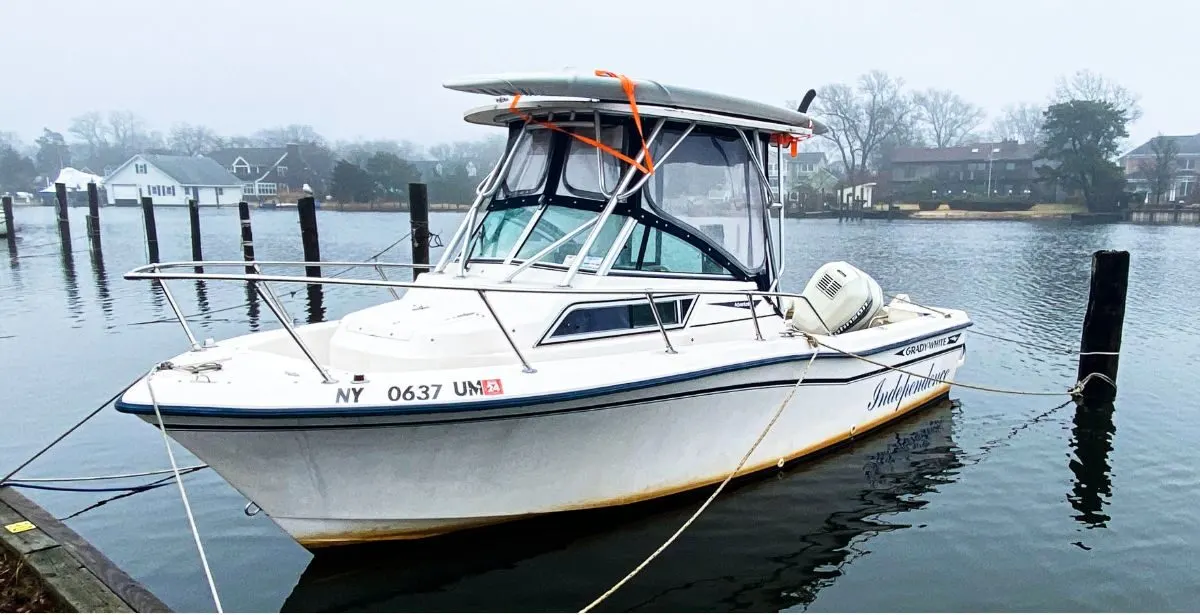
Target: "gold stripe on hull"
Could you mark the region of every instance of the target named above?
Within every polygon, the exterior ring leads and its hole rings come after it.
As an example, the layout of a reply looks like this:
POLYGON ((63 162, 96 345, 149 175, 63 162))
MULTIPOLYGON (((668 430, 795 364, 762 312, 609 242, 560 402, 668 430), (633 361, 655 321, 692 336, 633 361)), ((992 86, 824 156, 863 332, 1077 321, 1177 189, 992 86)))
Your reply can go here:
MULTIPOLYGON (((542 512, 508 516, 469 519, 430 527, 373 531, 307 536, 295 539, 305 548, 317 548, 393 540, 414 540, 428 538, 457 531, 513 521, 534 516, 564 512, 627 505, 677 494, 720 483, 728 474, 722 474, 682 484, 621 497, 587 502, 542 512)), ((951 386, 947 384, 939 384, 927 394, 888 413, 882 413, 875 419, 853 427, 836 435, 793 452, 783 458, 785 463, 792 462, 820 453, 868 433, 948 395, 951 386)), ((778 460, 745 467, 736 476, 741 477, 778 467, 778 460)))

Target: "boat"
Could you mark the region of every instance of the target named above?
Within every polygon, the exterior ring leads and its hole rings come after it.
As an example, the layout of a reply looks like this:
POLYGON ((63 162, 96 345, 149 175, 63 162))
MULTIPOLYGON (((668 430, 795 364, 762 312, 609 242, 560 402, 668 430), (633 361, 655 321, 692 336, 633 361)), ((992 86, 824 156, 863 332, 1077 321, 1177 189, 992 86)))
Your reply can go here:
POLYGON ((797 143, 828 129, 802 107, 796 110, 602 72, 579 76, 517 74, 454 80, 445 86, 466 93, 499 97, 464 113, 465 121, 507 130, 507 149, 476 190, 476 198, 436 264, 319 263, 362 268, 357 278, 290 273, 313 262, 257 262, 249 274, 243 261, 151 263, 124 275, 159 283, 189 342, 189 349, 163 362, 120 396, 115 408, 164 429, 306 548, 424 537, 556 512, 617 506, 718 484, 731 474, 747 475, 819 453, 945 397, 964 358, 969 316, 961 310, 920 305, 902 293, 888 296, 868 273, 845 261, 818 267, 804 287, 785 292, 785 214, 764 161, 793 154, 797 143), (281 326, 221 341, 197 340, 168 289, 173 280, 249 281, 281 326), (295 326, 270 287, 281 282, 370 286, 393 294, 379 303, 328 322, 295 326), (407 267, 421 272, 410 282, 383 273, 407 267))

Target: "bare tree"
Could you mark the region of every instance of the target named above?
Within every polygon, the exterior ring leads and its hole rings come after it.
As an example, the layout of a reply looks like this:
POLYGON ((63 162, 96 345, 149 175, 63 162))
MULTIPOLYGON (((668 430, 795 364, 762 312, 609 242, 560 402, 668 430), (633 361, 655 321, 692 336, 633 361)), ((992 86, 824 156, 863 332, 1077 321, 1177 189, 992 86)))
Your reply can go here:
POLYGON ((1142 113, 1139 103, 1139 96, 1105 77, 1088 69, 1082 69, 1069 77, 1060 76, 1057 81, 1053 102, 1059 103, 1071 100, 1086 100, 1111 103, 1118 110, 1123 112, 1128 123, 1139 119, 1142 113))
POLYGON ((109 142, 107 137, 108 131, 101 114, 94 111, 72 118, 67 131, 81 140, 92 150, 108 146, 109 142))
POLYGON ((961 145, 968 136, 980 125, 984 118, 983 110, 950 91, 931 88, 913 95, 915 118, 933 146, 939 148, 961 145))
POLYGON ((326 146, 326 140, 311 125, 297 124, 293 124, 258 131, 254 136, 261 146, 270 147, 283 147, 290 143, 326 146))
POLYGON ((112 145, 125 152, 130 152, 144 147, 147 140, 145 123, 143 119, 130 111, 109 111, 108 116, 108 132, 112 145))
POLYGON ((1150 195, 1156 205, 1160 203, 1163 196, 1169 192, 1177 172, 1177 164, 1178 146, 1174 139, 1164 137, 1161 133, 1150 141, 1150 148, 1153 158, 1145 159, 1138 164, 1138 173, 1147 183, 1150 195))
POLYGON ((1024 143, 1037 143, 1040 138, 1044 109, 1033 103, 1018 103, 1004 107, 1000 116, 993 120, 991 131, 992 137, 996 140, 1012 140, 1024 143))
POLYGON ((168 144, 171 149, 189 156, 208 153, 220 146, 221 140, 215 132, 206 126, 189 124, 184 121, 173 125, 168 138, 168 144))
POLYGON ((814 115, 828 124, 831 130, 822 136, 833 142, 841 159, 848 183, 854 185, 867 175, 868 164, 880 146, 909 122, 912 104, 902 90, 904 81, 877 70, 861 76, 855 86, 844 84, 832 84, 821 89, 813 108, 814 115))

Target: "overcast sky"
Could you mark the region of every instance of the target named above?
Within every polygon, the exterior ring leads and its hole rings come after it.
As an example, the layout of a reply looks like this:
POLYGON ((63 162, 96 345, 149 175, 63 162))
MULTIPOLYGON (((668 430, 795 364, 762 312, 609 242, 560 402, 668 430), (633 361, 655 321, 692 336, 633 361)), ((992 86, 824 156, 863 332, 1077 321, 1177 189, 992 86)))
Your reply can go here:
POLYGON ((961 0, 881 1, 609 1, 525 0, 518 2, 341 0, 0 0, 0 131, 15 131, 28 142, 45 126, 65 132, 70 118, 90 110, 129 109, 163 132, 175 121, 207 124, 226 136, 289 123, 309 123, 329 139, 392 138, 428 143, 479 136, 489 129, 469 126, 460 119, 463 109, 488 102, 488 98, 442 89, 442 80, 477 73, 598 68, 777 103, 801 97, 806 88, 853 80, 865 71, 881 68, 915 88, 949 88, 994 114, 1007 102, 1045 102, 1058 76, 1089 67, 1140 95, 1144 116, 1130 131, 1134 145, 1156 134, 1200 133, 1200 122, 1189 101, 1197 83, 1190 61, 1195 55, 1190 17, 1196 5, 1188 0, 1139 2, 1020 0, 973 2, 961 0))

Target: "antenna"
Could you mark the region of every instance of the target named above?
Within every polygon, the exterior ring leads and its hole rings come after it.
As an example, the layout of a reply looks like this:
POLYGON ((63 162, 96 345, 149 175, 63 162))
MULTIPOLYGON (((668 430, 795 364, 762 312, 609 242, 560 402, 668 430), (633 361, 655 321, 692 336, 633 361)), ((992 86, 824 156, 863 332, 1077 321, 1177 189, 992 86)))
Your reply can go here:
POLYGON ((816 91, 813 89, 809 89, 805 94, 798 107, 798 112, 805 113, 813 101, 816 95, 816 91))

